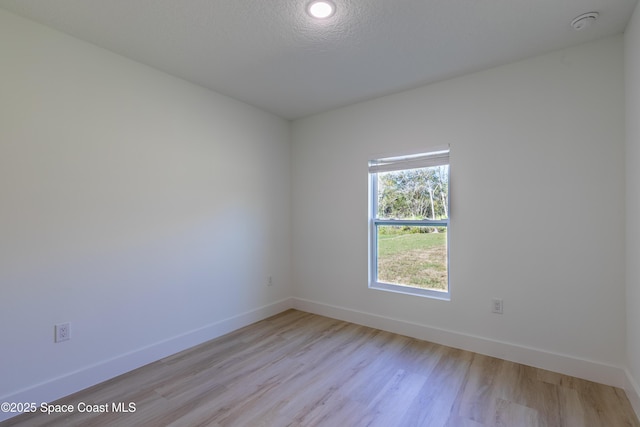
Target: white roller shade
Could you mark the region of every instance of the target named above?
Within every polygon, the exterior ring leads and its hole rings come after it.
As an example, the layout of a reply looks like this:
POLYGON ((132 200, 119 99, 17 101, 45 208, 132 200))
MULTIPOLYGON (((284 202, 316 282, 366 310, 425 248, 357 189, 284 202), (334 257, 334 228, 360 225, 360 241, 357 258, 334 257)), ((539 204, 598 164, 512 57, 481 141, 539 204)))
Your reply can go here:
POLYGON ((390 171, 421 168, 426 167, 440 166, 449 164, 449 149, 446 148, 431 152, 412 155, 386 158, 373 160, 369 161, 369 173, 387 172, 390 171))

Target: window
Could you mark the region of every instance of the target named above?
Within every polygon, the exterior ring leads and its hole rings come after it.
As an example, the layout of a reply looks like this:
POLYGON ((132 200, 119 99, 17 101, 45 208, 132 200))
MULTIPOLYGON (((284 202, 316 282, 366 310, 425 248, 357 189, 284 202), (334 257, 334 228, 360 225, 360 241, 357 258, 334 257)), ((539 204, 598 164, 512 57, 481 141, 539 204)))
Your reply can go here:
POLYGON ((448 265, 449 196, 449 148, 421 154, 373 160, 369 162, 370 188, 369 288, 373 288, 449 300, 448 265))

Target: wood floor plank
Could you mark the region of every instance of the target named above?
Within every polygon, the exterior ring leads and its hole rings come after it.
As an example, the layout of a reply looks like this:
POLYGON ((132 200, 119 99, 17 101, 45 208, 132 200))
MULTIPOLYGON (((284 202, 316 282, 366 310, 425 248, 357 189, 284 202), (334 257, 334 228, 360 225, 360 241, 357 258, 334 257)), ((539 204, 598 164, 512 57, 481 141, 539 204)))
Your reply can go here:
POLYGON ((428 377, 416 374, 412 374, 399 368, 387 384, 382 388, 378 394, 372 401, 368 409, 374 413, 375 417, 369 425, 373 427, 387 427, 396 424, 399 419, 403 418, 409 408, 426 383, 428 377))
POLYGON ((560 386, 558 392, 560 411, 560 419, 566 420, 565 427, 580 427, 586 425, 585 412, 580 397, 575 389, 560 386))
POLYGON ((543 425, 540 420, 539 416, 539 412, 527 406, 518 404, 507 400, 499 399, 498 402, 495 415, 493 419, 493 424, 496 427, 510 427, 514 426, 525 427, 539 427, 543 425))
POLYGON ((474 353, 446 347, 442 347, 444 351, 441 354, 437 364, 428 378, 424 386, 410 408, 402 419, 402 425, 444 427, 452 416, 457 416, 455 409, 458 396, 462 394, 465 379, 474 353), (446 387, 441 386, 446 383, 446 387))
POLYGON ((624 392, 619 389, 523 365, 295 310, 289 310, 201 345, 168 357, 55 402, 77 406, 80 402, 110 405, 115 402, 135 402, 136 412, 118 413, 28 414, 0 423, 1 427, 137 426, 282 427, 338 426, 459 427, 533 426, 540 427, 640 427, 639 423, 624 392))
POLYGON ((492 392, 494 382, 498 380, 498 373, 501 361, 495 358, 478 354, 474 354, 472 361, 470 365, 457 412, 460 417, 482 423, 488 422, 493 415, 492 409, 495 407, 492 392))

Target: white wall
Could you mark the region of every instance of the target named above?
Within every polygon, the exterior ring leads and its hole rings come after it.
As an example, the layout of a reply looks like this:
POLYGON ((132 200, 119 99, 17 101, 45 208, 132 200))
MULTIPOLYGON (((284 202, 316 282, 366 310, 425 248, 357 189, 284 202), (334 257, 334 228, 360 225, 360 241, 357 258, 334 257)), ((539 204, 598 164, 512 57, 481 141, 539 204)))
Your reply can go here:
POLYGON ((619 385, 625 357, 624 278, 624 102, 622 37, 617 36, 311 117, 293 122, 293 277, 298 306, 491 354, 619 385), (450 302, 371 290, 367 286, 367 160, 381 156, 419 152, 445 144, 451 144, 450 302), (504 315, 490 314, 491 297, 504 298, 504 315))
POLYGON ((637 6, 625 33, 625 78, 626 100, 626 151, 625 155, 626 163, 626 294, 627 334, 626 338, 629 385, 627 389, 634 389, 634 393, 628 393, 637 413, 640 414, 640 264, 640 227, 638 223, 640 216, 640 8, 637 6))
POLYGON ((3 330, 0 345, 0 401, 21 396, 28 401, 58 397, 262 317, 290 304, 290 127, 286 121, 0 10, 0 324, 3 330), (53 344, 53 324, 71 321, 72 341, 53 344), (273 275, 274 286, 266 287, 267 276, 273 275))

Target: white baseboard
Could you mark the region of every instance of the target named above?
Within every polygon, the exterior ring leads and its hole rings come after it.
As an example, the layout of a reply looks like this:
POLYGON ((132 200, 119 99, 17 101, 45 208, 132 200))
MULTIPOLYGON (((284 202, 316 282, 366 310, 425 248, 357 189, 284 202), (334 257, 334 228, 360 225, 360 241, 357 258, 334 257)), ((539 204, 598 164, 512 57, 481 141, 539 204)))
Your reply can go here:
POLYGON ((626 377, 626 383, 624 388, 628 398, 638 418, 640 419, 640 387, 638 383, 629 371, 625 369, 626 377))
MULTIPOLYGON (((228 333, 286 310, 293 307, 293 300, 288 298, 283 300, 228 318, 180 335, 95 364, 27 388, 11 394, 0 397, 0 402, 34 402, 38 406, 43 402, 51 402, 145 365, 228 333)), ((0 422, 20 414, 4 413, 0 412, 0 422)))
POLYGON ((336 306, 324 304, 300 298, 294 298, 293 308, 304 311, 404 335, 444 345, 490 356, 600 383, 626 389, 627 375, 622 367, 591 361, 557 353, 553 353, 506 342, 497 341, 485 338, 424 325, 336 306))

